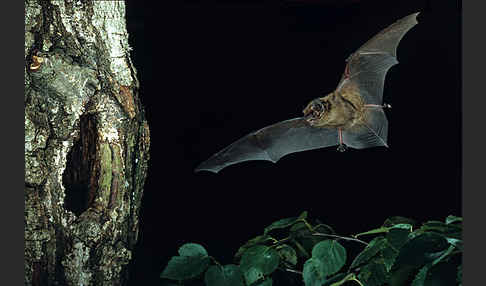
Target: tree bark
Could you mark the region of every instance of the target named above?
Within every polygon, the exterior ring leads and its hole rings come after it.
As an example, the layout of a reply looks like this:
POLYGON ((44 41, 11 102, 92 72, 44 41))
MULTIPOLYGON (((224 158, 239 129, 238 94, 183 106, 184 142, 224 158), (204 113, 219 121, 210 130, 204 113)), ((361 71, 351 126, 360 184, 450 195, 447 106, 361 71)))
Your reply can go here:
POLYGON ((25 236, 25 285, 126 285, 128 280, 128 266, 138 235, 139 212, 149 156, 149 130, 138 95, 139 85, 129 54, 128 36, 125 23, 125 5, 123 1, 25 0, 25 236))

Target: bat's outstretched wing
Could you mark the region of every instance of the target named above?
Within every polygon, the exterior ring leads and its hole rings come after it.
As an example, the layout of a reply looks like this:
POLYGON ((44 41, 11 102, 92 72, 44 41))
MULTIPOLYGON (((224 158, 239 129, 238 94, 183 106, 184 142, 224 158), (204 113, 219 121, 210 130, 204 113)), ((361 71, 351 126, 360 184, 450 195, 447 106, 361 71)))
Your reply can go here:
POLYGON ((313 127, 303 118, 295 118, 274 124, 249 134, 230 145, 214 155, 199 165, 195 170, 197 172, 203 170, 211 171, 216 173, 227 166, 241 162, 252 160, 266 160, 275 162, 285 155, 296 152, 338 145, 340 141, 338 130, 333 128, 323 128, 313 127))
POLYGON ((340 82, 336 90, 338 91, 347 85, 351 85, 358 88, 360 94, 366 104, 382 105, 382 102, 384 82, 387 71, 394 65, 398 63, 396 56, 396 50, 399 43, 402 38, 411 28, 417 24, 416 16, 420 13, 414 13, 399 20, 383 30, 372 38, 362 46, 358 50, 348 57, 346 67, 340 82))

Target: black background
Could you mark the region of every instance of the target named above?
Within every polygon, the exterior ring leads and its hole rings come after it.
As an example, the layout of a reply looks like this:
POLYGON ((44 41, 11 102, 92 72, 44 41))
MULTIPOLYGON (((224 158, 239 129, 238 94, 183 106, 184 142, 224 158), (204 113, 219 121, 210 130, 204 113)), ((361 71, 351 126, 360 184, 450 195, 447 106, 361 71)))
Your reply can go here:
POLYGON ((151 129, 151 161, 144 192, 140 238, 131 265, 131 284, 160 284, 159 274, 179 246, 187 242, 199 242, 223 264, 231 263, 232 256, 240 245, 250 238, 261 233, 264 227, 277 219, 297 215, 305 209, 341 234, 357 233, 379 226, 388 216, 399 215, 421 220, 441 219, 450 214, 461 215, 461 68, 460 5, 454 1, 342 1, 296 0, 267 4, 251 4, 240 1, 180 1, 178 5, 156 6, 153 2, 127 1, 127 23, 133 50, 132 55, 141 83, 141 97, 151 129), (389 149, 379 147, 338 153, 334 147, 288 155, 275 164, 258 161, 233 165, 216 174, 192 171, 199 163, 242 136, 273 123, 298 116, 308 101, 332 91, 336 87, 344 67, 344 59, 375 34, 398 19, 421 10, 417 25, 404 36, 398 49, 399 64, 389 70, 385 84, 384 101, 394 106, 387 114, 390 122, 389 149))

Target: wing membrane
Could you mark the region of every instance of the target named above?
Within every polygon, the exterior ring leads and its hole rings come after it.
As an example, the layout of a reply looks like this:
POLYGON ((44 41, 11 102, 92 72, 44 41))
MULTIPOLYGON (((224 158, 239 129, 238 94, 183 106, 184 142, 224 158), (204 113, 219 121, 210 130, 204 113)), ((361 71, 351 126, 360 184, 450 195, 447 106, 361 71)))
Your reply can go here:
POLYGON ((205 170, 217 173, 222 169, 228 166, 241 162, 252 160, 266 160, 275 162, 287 154, 314 149, 337 145, 339 144, 338 130, 331 128, 320 128, 310 126, 304 119, 299 117, 274 124, 249 134, 230 145, 214 155, 199 165, 195 171, 205 170))
POLYGON ((381 108, 367 108, 365 118, 361 124, 351 130, 347 130, 343 131, 343 143, 351 147, 356 149, 360 149, 378 146, 384 146, 388 147, 387 143, 388 127, 388 122, 384 112, 381 108))
POLYGON ((394 65, 398 63, 396 56, 396 50, 400 41, 409 30, 418 23, 416 18, 419 13, 414 13, 397 21, 376 35, 362 46, 347 59, 345 71, 337 88, 339 90, 349 84, 357 87, 366 104, 382 104, 384 80, 389 69, 394 65))

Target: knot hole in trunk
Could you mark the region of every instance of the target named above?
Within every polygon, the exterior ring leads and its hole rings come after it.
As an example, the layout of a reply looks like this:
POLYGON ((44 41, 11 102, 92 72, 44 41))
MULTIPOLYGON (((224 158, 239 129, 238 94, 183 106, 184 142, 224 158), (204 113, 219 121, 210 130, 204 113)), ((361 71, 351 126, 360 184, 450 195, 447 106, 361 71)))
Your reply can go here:
POLYGON ((78 216, 88 209, 94 198, 98 187, 99 167, 99 159, 97 156, 98 142, 98 138, 96 116, 92 114, 85 114, 80 117, 80 130, 79 137, 74 142, 73 146, 67 156, 66 168, 63 174, 63 184, 65 188, 65 196, 64 207, 78 216))

